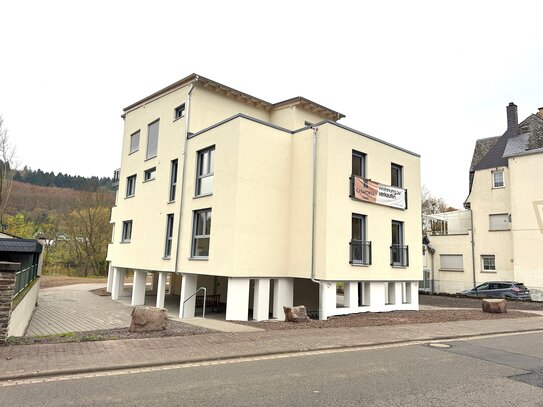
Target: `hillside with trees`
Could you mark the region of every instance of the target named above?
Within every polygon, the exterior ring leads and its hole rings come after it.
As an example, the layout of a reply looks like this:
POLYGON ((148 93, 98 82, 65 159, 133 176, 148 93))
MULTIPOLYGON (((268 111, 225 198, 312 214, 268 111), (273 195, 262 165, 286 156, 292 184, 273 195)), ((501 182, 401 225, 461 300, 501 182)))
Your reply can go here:
POLYGON ((24 183, 48 187, 53 187, 68 188, 85 191, 96 191, 100 189, 112 189, 112 179, 108 177, 101 177, 101 178, 94 176, 90 177, 76 176, 67 174, 50 172, 45 172, 40 169, 34 171, 26 166, 21 170, 14 171, 13 177, 14 181, 18 181, 24 183))

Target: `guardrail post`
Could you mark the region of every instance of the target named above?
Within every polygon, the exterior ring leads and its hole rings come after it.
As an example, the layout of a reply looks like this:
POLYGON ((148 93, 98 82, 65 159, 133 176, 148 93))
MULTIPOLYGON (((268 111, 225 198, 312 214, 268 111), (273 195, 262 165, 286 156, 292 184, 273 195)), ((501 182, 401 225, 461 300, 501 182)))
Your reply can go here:
POLYGON ((12 308, 12 301, 14 294, 15 287, 16 273, 20 268, 20 263, 0 262, 0 344, 4 344, 6 340, 12 308))

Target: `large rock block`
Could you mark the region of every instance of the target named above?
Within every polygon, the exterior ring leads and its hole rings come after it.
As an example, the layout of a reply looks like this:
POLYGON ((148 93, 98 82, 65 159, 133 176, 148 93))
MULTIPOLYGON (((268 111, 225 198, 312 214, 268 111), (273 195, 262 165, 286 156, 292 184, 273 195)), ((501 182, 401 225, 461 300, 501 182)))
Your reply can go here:
POLYGON ((305 322, 310 321, 310 319, 307 314, 305 305, 300 305, 302 306, 290 307, 283 306, 286 321, 293 322, 305 322))
POLYGON ((132 321, 128 332, 147 332, 164 330, 167 323, 167 318, 166 309, 151 307, 135 307, 132 312, 132 321))
POLYGON ((482 302, 482 309, 484 312, 493 313, 506 313, 507 311, 507 301, 504 299, 483 299, 482 302))

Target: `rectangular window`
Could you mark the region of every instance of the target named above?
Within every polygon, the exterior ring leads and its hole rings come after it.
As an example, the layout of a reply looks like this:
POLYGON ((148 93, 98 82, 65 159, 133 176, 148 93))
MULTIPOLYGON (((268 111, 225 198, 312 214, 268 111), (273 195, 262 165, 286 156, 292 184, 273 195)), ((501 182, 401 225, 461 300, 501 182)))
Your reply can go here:
POLYGON ((139 150, 140 131, 138 130, 137 132, 133 133, 130 137, 130 151, 129 153, 131 154, 139 150))
POLYGON ((149 169, 144 172, 144 182, 150 181, 155 179, 156 171, 156 167, 152 167, 154 168, 149 169))
POLYGON ((440 255, 440 270, 463 271, 463 255, 443 254, 445 255, 440 255))
POLYGON ((123 222, 122 235, 122 242, 129 242, 131 241, 132 227, 132 222, 131 220, 129 221, 125 221, 123 222))
POLYGON ((355 150, 352 150, 352 175, 360 176, 365 178, 366 176, 365 165, 366 167, 366 154, 359 152, 355 150))
POLYGON ((398 188, 403 188, 403 167, 399 165, 392 163, 391 166, 391 186, 400 187, 398 188))
POLYGON ((178 160, 176 159, 171 161, 170 183, 169 198, 169 202, 171 202, 175 201, 176 193, 177 176, 178 168, 178 160))
POLYGON ((482 269, 482 271, 496 271, 495 262, 495 256, 493 255, 481 255, 482 269))
POLYGON ((157 156, 158 146, 159 121, 159 120, 156 121, 148 125, 148 136, 147 145, 146 160, 157 156))
POLYGON ((194 258, 207 258, 209 255, 210 235, 211 221, 211 209, 203 209, 205 210, 194 211, 193 232, 192 249, 191 256, 194 258))
POLYGON ((509 214, 492 214, 490 215, 489 216, 489 230, 494 231, 506 230, 510 230, 511 228, 511 224, 509 214))
POLYGON ((392 233, 391 256, 391 265, 399 267, 408 267, 408 246, 404 246, 404 223, 399 221, 392 221, 392 233))
POLYGON ((127 177, 126 196, 127 198, 135 195, 136 181, 136 175, 131 175, 133 176, 127 177))
POLYGON ((502 188, 505 186, 504 177, 504 171, 502 170, 497 170, 492 172, 492 176, 493 188, 502 188))
POLYGON ((197 169, 196 192, 196 196, 211 194, 213 192, 214 170, 214 154, 215 148, 214 146, 198 152, 197 169))
POLYGON ((352 235, 350 244, 351 248, 351 255, 350 260, 351 264, 366 265, 371 265, 371 242, 366 241, 366 215, 352 214, 352 235))
POLYGON ((185 106, 185 104, 183 104, 175 108, 174 115, 174 120, 176 120, 184 116, 185 106))
POLYGON ((173 236, 174 218, 174 214, 168 214, 167 217, 166 233, 165 248, 164 258, 169 258, 171 257, 172 243, 173 236))

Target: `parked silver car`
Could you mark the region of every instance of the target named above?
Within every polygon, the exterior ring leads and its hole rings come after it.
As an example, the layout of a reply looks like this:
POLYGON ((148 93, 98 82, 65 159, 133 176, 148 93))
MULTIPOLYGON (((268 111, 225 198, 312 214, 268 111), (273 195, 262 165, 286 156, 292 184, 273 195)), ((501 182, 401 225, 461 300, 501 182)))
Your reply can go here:
POLYGON ((531 300, 531 295, 529 290, 521 283, 513 281, 490 281, 479 285, 475 288, 463 291, 462 294, 473 297, 483 297, 506 298, 525 300, 531 300))

